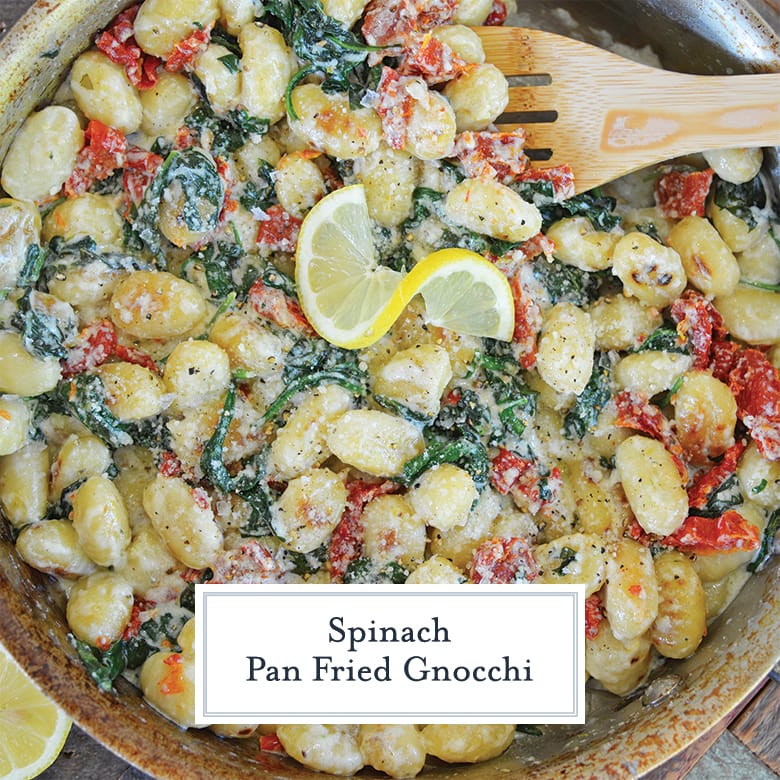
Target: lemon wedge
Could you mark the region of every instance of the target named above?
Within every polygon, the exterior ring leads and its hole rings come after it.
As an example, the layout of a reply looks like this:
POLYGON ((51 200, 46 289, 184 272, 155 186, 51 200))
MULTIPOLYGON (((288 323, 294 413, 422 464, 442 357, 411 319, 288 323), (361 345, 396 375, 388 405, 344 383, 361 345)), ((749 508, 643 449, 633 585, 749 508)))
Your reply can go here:
POLYGON ((334 191, 319 201, 306 216, 300 229, 296 257, 296 280, 300 302, 307 319, 321 336, 337 346, 353 349, 369 346, 385 334, 415 295, 420 294, 425 302, 427 320, 432 324, 470 335, 511 340, 514 326, 514 303, 510 287, 503 273, 481 255, 459 248, 439 249, 420 261, 405 275, 380 265, 377 260, 363 185, 352 185, 334 191))
POLYGON ((53 763, 59 754, 71 728, 71 721, 58 706, 49 700, 35 685, 0 643, 0 776, 6 780, 29 780, 37 776, 53 763))

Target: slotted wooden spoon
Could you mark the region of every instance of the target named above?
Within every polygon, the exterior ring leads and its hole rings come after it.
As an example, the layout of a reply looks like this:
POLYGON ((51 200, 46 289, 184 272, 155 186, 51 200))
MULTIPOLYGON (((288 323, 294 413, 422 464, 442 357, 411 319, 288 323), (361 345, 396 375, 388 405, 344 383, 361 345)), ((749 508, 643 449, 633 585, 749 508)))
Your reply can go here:
POLYGON ((705 76, 675 73, 641 65, 594 46, 559 35, 532 29, 500 26, 476 28, 485 49, 487 61, 498 67, 510 80, 509 106, 496 123, 502 131, 522 127, 527 133, 526 147, 536 159, 548 158, 541 167, 568 163, 574 171, 576 191, 580 193, 644 166, 686 154, 713 149, 780 145, 780 73, 722 76, 705 76))

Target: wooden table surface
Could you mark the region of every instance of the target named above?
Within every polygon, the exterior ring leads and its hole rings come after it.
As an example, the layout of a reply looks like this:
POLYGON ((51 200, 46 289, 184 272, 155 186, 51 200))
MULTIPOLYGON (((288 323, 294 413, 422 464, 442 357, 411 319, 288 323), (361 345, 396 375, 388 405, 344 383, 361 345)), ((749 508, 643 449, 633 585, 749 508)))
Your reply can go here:
MULTIPOLYGON (((645 780, 718 780, 772 780, 780 776, 780 663, 754 695, 744 702, 707 734, 682 753, 645 777, 645 780)), ((148 776, 128 764, 104 748, 74 725, 63 751, 56 762, 39 777, 44 780, 149 780, 148 776)), ((32 0, 0 0, 0 37, 12 26, 30 4, 32 0)), ((780 0, 753 0, 753 4, 776 29, 780 32, 780 0)))

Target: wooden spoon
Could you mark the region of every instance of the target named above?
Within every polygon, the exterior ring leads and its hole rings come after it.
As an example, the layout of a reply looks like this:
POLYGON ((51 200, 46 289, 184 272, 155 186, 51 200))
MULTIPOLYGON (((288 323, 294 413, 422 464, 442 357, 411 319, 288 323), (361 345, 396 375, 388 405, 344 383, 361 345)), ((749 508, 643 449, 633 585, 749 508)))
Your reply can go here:
POLYGON ((501 131, 522 127, 527 134, 526 147, 534 159, 546 159, 550 165, 569 164, 574 172, 576 192, 582 192, 644 166, 686 154, 714 149, 780 145, 780 73, 722 76, 705 76, 675 73, 641 65, 594 46, 559 35, 532 29, 499 26, 475 28, 485 48, 487 61, 498 67, 510 80, 510 98, 506 111, 496 122, 501 131), (518 76, 532 83, 517 86, 518 76))

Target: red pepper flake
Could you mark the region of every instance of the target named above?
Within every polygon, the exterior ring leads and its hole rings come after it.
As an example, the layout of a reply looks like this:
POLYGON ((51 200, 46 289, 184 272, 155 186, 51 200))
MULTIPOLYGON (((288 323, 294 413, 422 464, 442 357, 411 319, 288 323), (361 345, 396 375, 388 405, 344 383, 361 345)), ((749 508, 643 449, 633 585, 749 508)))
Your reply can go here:
POLYGON ((184 671, 183 658, 180 653, 172 653, 163 660, 163 663, 170 668, 158 683, 158 688, 163 695, 180 694, 185 691, 185 684, 183 676, 184 671))
POLYGON ((85 144, 79 151, 74 169, 64 185, 64 192, 69 198, 84 194, 96 181, 103 181, 124 165, 127 143, 126 137, 119 131, 94 119, 89 121, 84 134, 85 144))
POLYGON ((628 591, 631 595, 638 596, 642 594, 642 588, 641 584, 636 583, 629 586, 628 591))
POLYGON ((494 0, 491 10, 484 23, 485 26, 498 26, 503 25, 506 20, 508 13, 506 3, 502 0, 494 0))
POLYGON ((656 182, 655 189, 655 199, 664 216, 673 219, 679 219, 689 216, 704 216, 707 196, 710 189, 713 177, 713 170, 709 168, 701 171, 686 171, 672 170, 661 175, 656 182))
POLYGON ((521 366, 525 369, 532 369, 536 362, 538 336, 542 328, 543 320, 541 308, 532 295, 525 291, 520 282, 519 274, 515 274, 509 281, 511 290, 513 295, 515 320, 512 342, 520 347, 521 353, 519 360, 521 366))
POLYGON ((598 593, 594 593, 585 600, 585 633, 587 638, 592 640, 595 639, 599 632, 601 623, 604 619, 601 599, 598 593))
POLYGON ((750 348, 741 350, 736 356, 732 369, 729 373, 728 386, 736 400, 738 417, 749 431, 760 453, 769 460, 780 460, 780 371, 770 363, 765 354, 757 349, 750 348))
POLYGON ((133 23, 141 4, 132 6, 119 14, 102 34, 95 41, 96 47, 115 63, 123 65, 129 81, 137 88, 141 90, 149 89, 155 86, 157 82, 157 67, 162 63, 159 58, 144 53, 137 44, 133 35, 133 23))
POLYGON ((302 220, 286 211, 281 205, 276 204, 269 207, 261 217, 256 240, 259 246, 272 250, 290 253, 294 252, 297 244, 298 236, 302 220))
POLYGON ((165 70, 169 72, 179 72, 190 66, 202 51, 206 49, 209 43, 211 34, 211 26, 206 28, 196 30, 184 39, 176 43, 173 50, 166 59, 165 64, 165 70))
POLYGON ((478 584, 503 584, 515 582, 530 582, 537 576, 538 570, 535 560, 525 539, 521 537, 511 537, 509 538, 498 538, 485 541, 475 550, 471 564, 470 582, 478 584))

